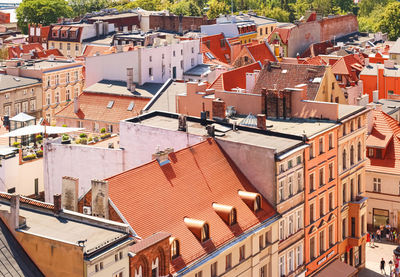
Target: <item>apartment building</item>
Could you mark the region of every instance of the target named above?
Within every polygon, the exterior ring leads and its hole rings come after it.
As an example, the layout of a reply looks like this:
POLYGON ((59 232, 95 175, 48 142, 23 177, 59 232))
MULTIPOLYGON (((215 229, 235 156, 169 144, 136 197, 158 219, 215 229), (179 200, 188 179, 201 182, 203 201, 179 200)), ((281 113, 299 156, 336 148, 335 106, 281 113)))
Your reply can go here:
POLYGON ((365 267, 365 254, 367 226, 367 200, 365 192, 365 172, 367 161, 365 153, 366 146, 367 122, 367 114, 369 110, 365 107, 361 107, 341 120, 341 125, 338 131, 338 159, 337 168, 333 168, 338 171, 338 177, 339 215, 338 222, 340 225, 338 229, 339 252, 340 260, 360 270, 365 267))
POLYGON ((54 115, 69 103, 73 98, 81 93, 83 86, 83 76, 82 78, 83 68, 82 63, 68 60, 61 60, 51 58, 47 60, 24 61, 22 60, 11 60, 7 61, 5 70, 7 74, 17 77, 23 77, 36 78, 41 81, 42 89, 42 96, 40 110, 42 110, 42 117, 46 118, 50 123, 55 124, 54 119, 54 115))
POLYGON ((0 113, 3 117, 5 115, 12 117, 22 112, 23 112, 38 118, 41 117, 42 101, 42 85, 41 80, 33 78, 28 78, 10 75, 3 75, 3 73, 0 77, 0 97, 2 105, 0 107, 0 113))

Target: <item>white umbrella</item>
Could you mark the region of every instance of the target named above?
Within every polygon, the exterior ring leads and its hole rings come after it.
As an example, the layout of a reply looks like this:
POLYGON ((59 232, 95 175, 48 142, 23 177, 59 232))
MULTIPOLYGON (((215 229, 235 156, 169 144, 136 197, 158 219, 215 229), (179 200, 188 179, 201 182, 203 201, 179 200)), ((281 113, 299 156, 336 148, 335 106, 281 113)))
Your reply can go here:
POLYGON ((29 126, 23 127, 2 135, 0 137, 16 137, 29 135, 42 133, 51 134, 57 134, 74 132, 84 130, 84 128, 79 128, 61 127, 51 126, 35 125, 31 125, 29 126))

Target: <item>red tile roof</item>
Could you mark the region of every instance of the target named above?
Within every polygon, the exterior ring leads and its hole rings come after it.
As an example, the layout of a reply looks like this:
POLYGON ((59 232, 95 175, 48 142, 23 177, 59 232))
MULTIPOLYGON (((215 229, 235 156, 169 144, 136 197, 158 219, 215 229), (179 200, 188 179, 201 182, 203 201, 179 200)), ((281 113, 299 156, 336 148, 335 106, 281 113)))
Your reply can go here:
POLYGON ((307 92, 307 100, 315 100, 321 82, 317 78, 323 78, 326 71, 326 66, 320 66, 301 64, 296 64, 274 63, 276 64, 265 65, 260 73, 253 90, 253 93, 261 94, 262 88, 270 89, 274 89, 275 84, 278 91, 288 88, 293 88, 298 85, 303 84, 307 84, 308 87, 307 92))
POLYGON ((373 119, 373 128, 370 135, 368 136, 366 141, 367 147, 372 147, 381 148, 385 149, 385 156, 381 159, 373 158, 369 158, 369 161, 367 165, 367 170, 371 170, 385 173, 400 174, 400 127, 399 122, 387 114, 382 111, 373 110, 371 115, 373 119))
POLYGON ((222 34, 218 34, 209 36, 202 37, 201 42, 201 52, 203 53, 204 63, 209 62, 214 60, 207 57, 206 53, 209 52, 220 62, 227 64, 229 64, 231 59, 232 59, 231 55, 231 51, 229 45, 227 41, 225 41, 225 47, 221 47, 221 40, 225 40, 225 36, 221 33, 222 34))
POLYGON ((61 57, 64 55, 57 49, 48 49, 50 50, 45 50, 37 52, 35 56, 35 58, 46 58, 52 55, 53 55, 57 57, 61 57))
POLYGON ((332 66, 332 70, 333 74, 338 75, 345 75, 349 82, 357 82, 359 79, 359 74, 362 70, 364 66, 364 58, 365 57, 360 54, 352 54, 345 56, 336 61, 332 66))
POLYGON ((325 42, 315 43, 311 44, 307 49, 307 50, 302 53, 301 56, 302 57, 306 58, 307 57, 315 57, 322 54, 323 55, 328 54, 327 52, 327 48, 333 48, 334 46, 332 42, 330 41, 323 41, 325 42))
POLYGON ((290 35, 291 29, 292 28, 281 28, 277 27, 279 28, 275 28, 273 32, 269 35, 268 40, 271 44, 270 38, 271 38, 273 34, 277 33, 281 39, 281 41, 285 44, 289 43, 288 42, 288 39, 290 35))
MULTIPOLYGON (((52 210, 54 209, 54 205, 50 203, 43 202, 25 197, 24 196, 20 196, 20 203, 23 203, 38 207, 44 208, 47 209, 52 210)), ((11 194, 5 193, 1 193, 0 191, 0 198, 6 199, 9 200, 11 199, 11 194)))
POLYGON ((239 88, 246 89, 246 73, 253 72, 256 70, 261 70, 261 66, 259 62, 256 62, 251 64, 231 70, 223 73, 219 75, 215 81, 211 84, 209 88, 215 89, 215 90, 230 91, 235 88, 239 88))
POLYGON ((138 115, 143 108, 148 103, 149 99, 139 98, 140 97, 121 96, 106 94, 91 93, 83 92, 78 98, 80 109, 78 113, 74 113, 74 103, 72 102, 56 114, 56 117, 63 118, 84 119, 98 121, 116 122, 138 115), (133 100, 134 104, 134 107, 132 111, 128 111, 128 107, 133 100), (107 106, 110 101, 114 101, 112 108, 107 108, 107 106))
POLYGON ((308 58, 300 60, 299 60, 300 62, 298 63, 302 64, 317 65, 327 65, 327 63, 324 59, 319 56, 315 56, 317 57, 308 58))
POLYGON ((276 61, 276 57, 275 56, 272 52, 270 48, 268 47, 266 43, 262 43, 258 44, 249 46, 245 46, 254 59, 254 62, 258 61, 265 65, 266 61, 266 60, 271 61, 276 61))
POLYGON ((20 58, 21 56, 21 54, 25 54, 36 51, 40 51, 44 50, 43 46, 39 43, 30 43, 28 44, 23 44, 9 47, 8 50, 9 59, 16 58, 20 58))
POLYGON ((169 154, 169 163, 161 166, 156 160, 106 179, 109 183, 109 197, 138 235, 143 238, 147 238, 157 232, 162 231, 167 232, 180 241, 180 257, 172 261, 172 272, 177 271, 202 256, 211 252, 233 238, 238 236, 253 226, 262 222, 276 214, 271 205, 263 198, 260 210, 254 213, 238 195, 238 190, 257 192, 247 179, 227 156, 213 139, 209 139, 194 146, 169 154), (205 221, 209 224, 210 232, 210 239, 205 242, 201 243, 188 228, 184 221, 184 217, 205 221), (237 224, 229 227, 212 207, 213 203, 223 204, 235 207, 237 211, 237 224))
MULTIPOLYGON (((118 52, 116 46, 103 46, 91 45, 87 45, 84 50, 82 57, 90 57, 96 55, 102 55, 114 53, 118 52)), ((135 49, 136 47, 130 45, 126 45, 122 47, 122 51, 125 52, 130 51, 135 49)))

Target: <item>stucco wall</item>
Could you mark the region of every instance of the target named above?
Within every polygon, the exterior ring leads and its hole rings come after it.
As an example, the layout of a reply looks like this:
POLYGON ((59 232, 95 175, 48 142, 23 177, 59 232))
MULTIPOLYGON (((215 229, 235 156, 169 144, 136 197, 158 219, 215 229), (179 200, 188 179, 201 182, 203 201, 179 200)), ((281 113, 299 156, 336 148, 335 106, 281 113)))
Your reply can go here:
POLYGON ((302 54, 310 45, 314 43, 321 42, 320 27, 321 29, 319 22, 315 21, 316 22, 310 22, 298 25, 297 27, 292 28, 290 32, 290 36, 288 40, 288 50, 287 57, 296 57, 297 53, 302 54))
POLYGON ((123 158, 123 151, 119 149, 112 149, 79 145, 67 145, 46 143, 44 147, 44 178, 45 198, 46 202, 53 202, 53 194, 61 194, 62 176, 69 176, 79 178, 79 188, 78 197, 91 188, 91 179, 102 179, 124 171, 123 158))

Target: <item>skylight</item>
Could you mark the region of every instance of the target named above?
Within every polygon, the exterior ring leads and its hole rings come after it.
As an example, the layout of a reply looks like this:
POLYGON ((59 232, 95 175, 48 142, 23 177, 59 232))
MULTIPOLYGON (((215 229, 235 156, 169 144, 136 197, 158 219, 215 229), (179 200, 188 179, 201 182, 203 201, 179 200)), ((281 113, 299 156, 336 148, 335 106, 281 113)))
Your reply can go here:
POLYGON ((322 79, 323 78, 318 77, 313 79, 312 83, 321 83, 322 79))
POLYGON ((287 73, 287 69, 284 69, 280 72, 283 74, 287 73))
POLYGON ((112 108, 114 104, 114 100, 113 100, 109 101, 109 102, 107 106, 108 109, 111 109, 112 108))
POLYGON ((131 101, 129 105, 127 110, 130 111, 132 111, 134 107, 135 106, 134 101, 131 101))
POLYGON ((208 52, 206 52, 205 55, 210 59, 215 59, 214 55, 212 53, 208 52))

